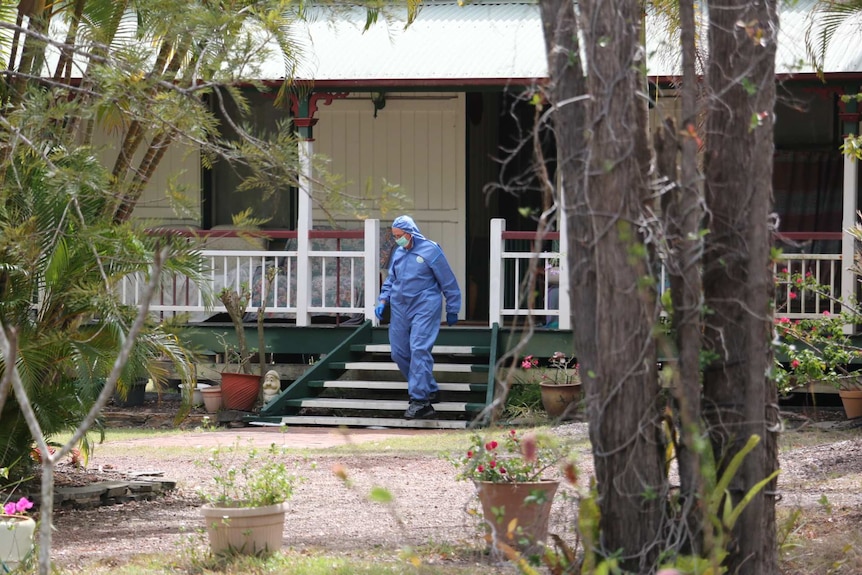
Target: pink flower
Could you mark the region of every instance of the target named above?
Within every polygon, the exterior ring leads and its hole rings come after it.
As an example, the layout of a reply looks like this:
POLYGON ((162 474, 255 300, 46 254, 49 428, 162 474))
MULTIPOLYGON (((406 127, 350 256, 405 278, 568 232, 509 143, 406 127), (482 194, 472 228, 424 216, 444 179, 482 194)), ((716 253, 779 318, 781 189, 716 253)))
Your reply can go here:
POLYGON ((800 361, 797 359, 793 359, 791 362, 791 368, 795 369, 800 365, 800 361))
POLYGON ((789 299, 794 300, 797 298, 797 294, 796 293, 791 291, 788 295, 789 299))
POLYGON ((484 465, 481 464, 477 466, 477 472, 481 473, 485 471, 484 465))
POLYGON ((790 323, 790 319, 787 317, 781 317, 778 321, 780 322, 778 323, 785 324, 790 323))
POLYGON ((496 467, 497 463, 495 460, 493 460, 489 463, 489 467, 492 469, 494 469, 496 467))
POLYGON ((19 514, 23 513, 33 507, 33 503, 25 497, 21 497, 17 502, 8 502, 3 506, 3 510, 6 515, 12 515, 19 514))
POLYGON ((529 355, 524 358, 521 363, 521 368, 524 369, 531 369, 536 364, 533 362, 533 358, 534 359, 532 355, 529 355))
POLYGON ((827 310, 826 309, 823 313, 823 315, 828 317, 829 316, 831 315, 829 311, 827 310))
POLYGON ((472 450, 471 450, 467 452, 467 458, 470 459, 474 456, 472 455, 474 455, 472 450))
POLYGON ((497 448, 498 446, 498 442, 496 441, 491 441, 487 443, 486 442, 485 448, 487 451, 491 451, 497 448))

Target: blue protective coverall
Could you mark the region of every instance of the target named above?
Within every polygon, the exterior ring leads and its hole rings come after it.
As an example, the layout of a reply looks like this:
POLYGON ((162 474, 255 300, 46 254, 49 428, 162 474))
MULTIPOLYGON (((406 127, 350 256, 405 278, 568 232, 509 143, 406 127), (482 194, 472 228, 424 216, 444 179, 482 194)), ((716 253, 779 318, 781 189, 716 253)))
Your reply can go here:
POLYGON ((400 229, 412 235, 412 244, 409 248, 397 247, 392 256, 387 277, 382 287, 379 300, 390 304, 389 338, 392 358, 407 380, 410 399, 417 401, 428 401, 432 393, 439 389, 433 375, 433 357, 431 351, 439 332, 442 308, 442 296, 446 296, 446 313, 459 313, 461 305, 461 294, 454 274, 440 246, 422 235, 412 218, 408 216, 398 216, 391 227, 400 229))

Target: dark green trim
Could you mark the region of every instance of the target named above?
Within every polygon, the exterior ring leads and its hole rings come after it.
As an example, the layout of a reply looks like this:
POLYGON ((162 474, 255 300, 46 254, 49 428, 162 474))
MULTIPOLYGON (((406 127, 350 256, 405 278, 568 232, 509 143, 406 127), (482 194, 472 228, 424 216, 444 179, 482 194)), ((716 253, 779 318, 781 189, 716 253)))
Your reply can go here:
POLYGON ((371 321, 366 321, 322 359, 316 363, 299 378, 284 390, 261 410, 260 416, 286 415, 285 408, 290 405, 289 397, 314 397, 320 394, 321 388, 314 388, 308 384, 316 380, 329 380, 336 379, 344 372, 331 368, 333 363, 343 363, 350 359, 352 345, 359 342, 367 343, 371 340, 372 328, 371 321))

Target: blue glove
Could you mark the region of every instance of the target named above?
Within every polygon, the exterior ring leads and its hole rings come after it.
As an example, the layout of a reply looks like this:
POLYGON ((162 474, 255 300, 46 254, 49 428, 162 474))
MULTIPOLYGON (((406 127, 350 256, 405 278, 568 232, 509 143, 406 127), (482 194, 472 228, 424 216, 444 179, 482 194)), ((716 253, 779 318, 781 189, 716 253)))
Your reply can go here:
POLYGON ((378 320, 382 320, 385 307, 386 304, 384 302, 380 302, 375 308, 375 316, 376 316, 378 320))
POLYGON ((452 326, 456 324, 458 320, 458 315, 457 313, 453 313, 449 312, 451 313, 447 313, 446 320, 448 326, 452 326))

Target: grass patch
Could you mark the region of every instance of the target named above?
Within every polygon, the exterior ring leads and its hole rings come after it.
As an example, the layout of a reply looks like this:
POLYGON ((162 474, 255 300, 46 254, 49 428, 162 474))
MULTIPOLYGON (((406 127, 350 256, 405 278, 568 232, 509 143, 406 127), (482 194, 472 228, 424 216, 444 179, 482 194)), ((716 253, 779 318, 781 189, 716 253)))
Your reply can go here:
MULTIPOLYGON (((244 556, 222 557, 214 556, 188 543, 174 554, 138 555, 128 561, 108 560, 88 564, 86 572, 91 575, 139 575, 176 574, 201 575, 215 574, 228 575, 475 575, 488 575, 512 573, 511 568, 501 565, 493 565, 476 550, 458 549, 436 546, 390 552, 377 550, 355 551, 345 554, 334 554, 321 550, 301 550, 285 549, 266 558, 244 556)), ((80 571, 62 569, 57 571, 57 575, 74 575, 80 571)))

